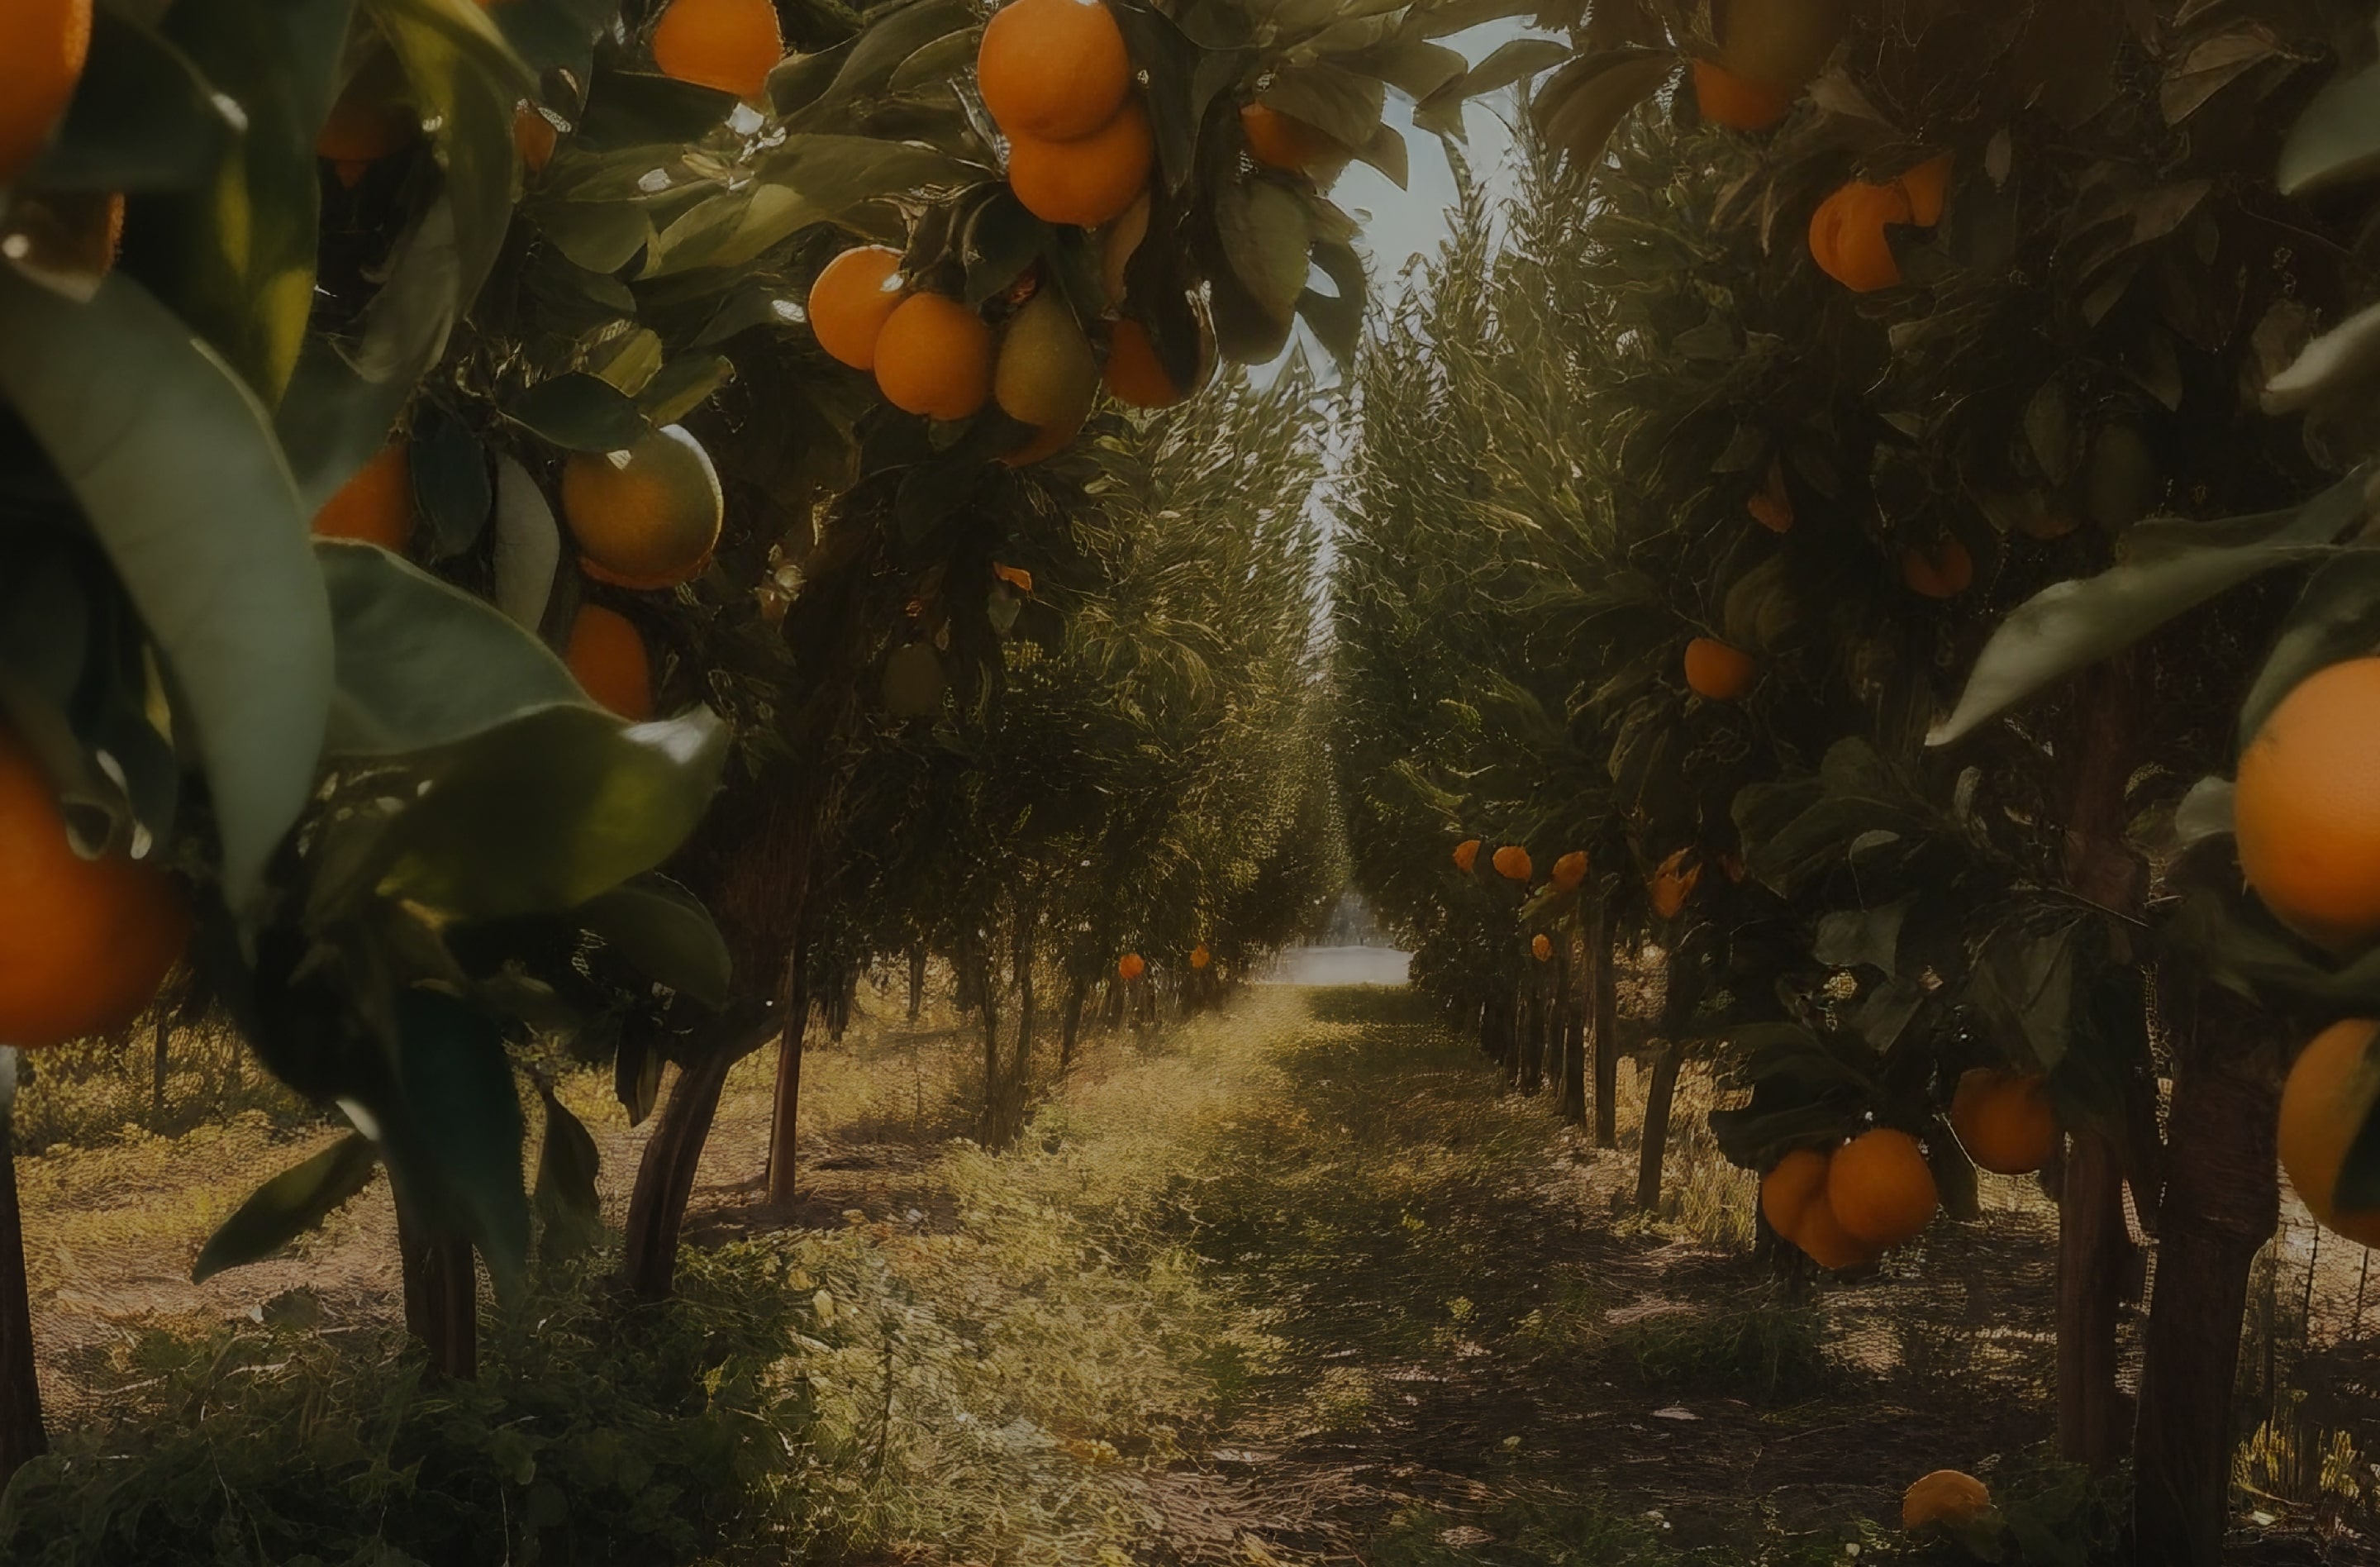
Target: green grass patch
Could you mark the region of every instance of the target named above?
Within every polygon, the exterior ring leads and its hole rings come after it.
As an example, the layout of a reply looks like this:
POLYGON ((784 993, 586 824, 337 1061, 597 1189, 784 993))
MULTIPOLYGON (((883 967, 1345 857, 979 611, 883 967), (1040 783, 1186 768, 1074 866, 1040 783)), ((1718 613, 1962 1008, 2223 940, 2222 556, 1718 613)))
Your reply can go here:
POLYGON ((1849 1374, 1824 1352, 1825 1322, 1815 1308, 1766 1299, 1742 1309, 1666 1312, 1614 1332, 1609 1343, 1653 1390, 1667 1395, 1731 1396, 1764 1404, 1795 1403, 1840 1391, 1849 1374))

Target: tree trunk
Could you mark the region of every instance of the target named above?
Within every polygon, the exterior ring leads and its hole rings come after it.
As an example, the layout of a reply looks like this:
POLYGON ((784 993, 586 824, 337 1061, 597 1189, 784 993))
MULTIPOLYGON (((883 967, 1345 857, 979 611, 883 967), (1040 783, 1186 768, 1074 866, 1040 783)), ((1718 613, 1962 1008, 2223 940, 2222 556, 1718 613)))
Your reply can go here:
POLYGON ((1566 940, 1558 959, 1557 983, 1561 1116, 1571 1124, 1582 1125, 1585 1124, 1587 1101, 1583 1008, 1577 982, 1578 969, 1573 961, 1573 943, 1566 940))
POLYGON ((1540 975, 1529 971, 1519 984, 1519 1025, 1513 1085, 1524 1095, 1535 1095, 1542 1087, 1542 1047, 1545 999, 1540 975))
POLYGON ((1005 1097, 1003 1064, 1000 1045, 999 1011, 997 994, 988 958, 979 961, 978 1001, 982 1030, 984 1103, 978 1139, 990 1151, 1002 1151, 1009 1141, 1003 1112, 1005 1097))
POLYGON ((1024 1107, 1030 1088, 1037 1008, 1030 914, 1026 912, 1017 918, 1013 955, 1013 968, 1019 999, 1017 1037, 1009 1087, 1014 1102, 1014 1118, 1021 1131, 1024 1107))
POLYGON ((650 1302, 666 1298, 673 1289, 675 1256, 698 1164, 726 1078, 735 1063, 795 1021, 749 1000, 705 1027, 705 1038, 690 1066, 682 1067, 643 1150, 630 1197, 624 1249, 623 1282, 636 1299, 650 1302))
POLYGON ((2216 1567, 2221 1559, 2235 1439, 2233 1398, 2249 1279, 2256 1255, 2278 1224, 2276 1132, 2281 1072, 2273 1023, 2228 994, 2203 993, 2201 1025, 2221 1035, 2176 1060, 2169 1124, 2170 1160, 2160 1211, 2157 1279, 2145 1335, 2135 1440, 2132 1525, 2136 1560, 2180 1567, 2216 1567))
POLYGON ((1636 1205, 1648 1212, 1658 1209, 1675 1091, 1683 1061, 1681 1037, 1691 1025, 1698 1001, 1699 966, 1682 943, 1669 954, 1667 982, 1660 1023, 1663 1048, 1650 1081, 1642 1133, 1636 1205))
POLYGON ((797 1182, 798 1124, 802 1069, 809 1012, 808 982, 802 954, 797 953, 792 961, 789 1010, 780 1039, 778 1067, 774 1085, 771 1140, 768 1153, 766 1203, 772 1208, 784 1208, 794 1200, 797 1182))
POLYGON ((1617 1148, 1617 1072, 1619 1047, 1616 1010, 1616 975, 1607 912, 1599 900, 1592 904, 1586 941, 1592 1007, 1595 1144, 1599 1148, 1617 1148))
POLYGON ((168 1052, 172 1010, 161 1004, 157 1009, 153 1044, 152 1069, 152 1119, 159 1130, 163 1130, 167 1097, 169 1061, 168 1052))
POLYGON ((14 1162, 13 1112, 20 1052, 12 1047, 0 1047, 0 1488, 27 1462, 48 1452, 38 1381, 19 1202, 14 1162))
POLYGON ((477 1370, 477 1277, 472 1247, 466 1238, 429 1234, 407 1216, 405 1202, 398 1201, 398 1233, 405 1315, 408 1332, 425 1345, 433 1373, 445 1379, 472 1379, 477 1370))
POLYGON ((2063 1172, 2058 1284, 2058 1436, 2062 1455, 2103 1472, 2120 1457, 2121 1421, 2117 1377, 2116 1328, 2130 1245, 2121 1209, 2121 1169, 2114 1146, 2095 1132, 2078 1131, 2072 1136, 2063 1172))
POLYGON ((928 962, 926 948, 922 942, 914 942, 908 954, 907 1020, 915 1024, 921 1015, 923 991, 928 962))
POLYGON ((1062 1014, 1059 1071, 1062 1077, 1070 1072, 1077 1042, 1087 990, 1087 981, 1078 975, 1071 981, 1062 1014))

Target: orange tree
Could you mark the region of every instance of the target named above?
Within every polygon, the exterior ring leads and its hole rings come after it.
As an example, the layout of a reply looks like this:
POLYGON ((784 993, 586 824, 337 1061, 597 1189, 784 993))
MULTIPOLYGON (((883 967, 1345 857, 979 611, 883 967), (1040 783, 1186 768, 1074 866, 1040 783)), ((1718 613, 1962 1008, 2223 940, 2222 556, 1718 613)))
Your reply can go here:
MULTIPOLYGON (((2228 743, 2209 715, 2248 680, 2273 607, 2242 601, 2179 638, 2152 641, 2004 724, 1981 725, 2021 693, 2251 568, 2319 552, 2361 516, 2357 490, 2321 491, 2325 449, 2250 418, 2240 403, 2312 311, 2336 311, 2348 224, 2287 206, 2267 177, 2308 58, 2331 43, 2330 18, 2293 12, 2248 30, 2177 14, 2129 33, 2112 10, 1999 11, 1952 6, 1830 14, 1792 70, 1745 63, 1774 14, 1606 7, 1586 25, 1597 50, 1548 82, 1537 123, 1596 178, 1598 207, 1582 221, 1595 273, 1570 297, 1588 384, 1610 389, 1567 465, 1465 475, 1473 494, 1541 529, 1572 505, 1535 474, 1603 486, 1611 566, 1642 565, 1652 581, 1628 636, 1573 647, 1566 744, 1539 747, 1550 780, 1582 734, 1609 735, 1621 812, 1640 808, 1721 864, 1738 838, 1751 883, 1719 967, 1730 997, 1770 1010, 1726 1026, 1752 1099, 1717 1124, 1730 1152, 1760 1169, 1871 1128, 1923 1137, 1932 1168, 1894 1183, 1957 1197, 1968 1152, 1994 1141, 1958 1081, 1970 1067, 2044 1075, 2064 1129, 2060 1422, 2072 1454, 2106 1463, 2122 1445, 2111 1351, 2123 1266, 2122 1186, 2175 1258, 2153 1308, 2135 1527, 2168 1560, 2208 1559, 2220 1534, 2229 1380, 2245 1268, 2272 1223, 2269 1064, 2277 1025, 2212 992, 2180 881, 2151 881, 2133 822, 2165 820, 2228 743), (2119 558, 2103 598, 2055 590, 1984 656, 1946 752, 1924 745, 1999 614, 2042 584, 2119 558), (1682 52, 1694 64, 1660 117, 1719 122, 1745 134, 1674 132, 1641 116, 1606 144, 1628 101, 1674 80, 1682 52), (2147 1020, 2152 965, 2167 1020, 2197 1019, 2153 1047, 2147 1020), (2142 520, 2158 505, 2198 518, 2286 507, 2252 522, 2142 520), (2159 1137, 2152 1069, 2176 1077, 2169 1124, 2159 1137), (1680 707, 1682 683, 1720 712, 1680 707), (2252 263, 2287 249, 2287 276, 2252 263)), ((1862 1261, 1878 1236, 1792 1224, 1805 1250, 1862 1261)), ((1543 588, 1485 629, 1518 644, 1543 588)), ((1862 1196, 1838 1173, 1826 1179, 1837 1210, 1862 1196)), ((1466 830, 1444 810, 1429 824, 1442 844, 1466 830)), ((2022 1080, 2011 1114, 2038 1119, 2022 1080)))

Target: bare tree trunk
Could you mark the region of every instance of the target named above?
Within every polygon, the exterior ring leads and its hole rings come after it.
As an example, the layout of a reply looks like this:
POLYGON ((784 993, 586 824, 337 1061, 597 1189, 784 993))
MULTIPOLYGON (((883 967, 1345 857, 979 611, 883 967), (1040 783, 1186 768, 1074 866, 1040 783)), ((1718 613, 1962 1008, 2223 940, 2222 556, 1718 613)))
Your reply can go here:
POLYGON ((623 1282, 636 1299, 650 1302, 666 1298, 673 1289, 676 1251, 699 1161, 726 1078, 735 1063, 795 1021, 749 1000, 705 1027, 705 1037, 690 1065, 681 1068, 643 1150, 630 1197, 624 1249, 623 1282))
POLYGON ((2059 1237, 2058 1367, 2059 1450, 2067 1459, 2104 1471, 2120 1457, 2121 1418, 2116 1338, 2117 1321, 2130 1243, 2121 1210, 2121 1168, 2113 1146, 2095 1132, 2077 1131, 2071 1138, 2064 1169, 2059 1237))
POLYGON ((1078 975, 1071 980, 1062 1015, 1059 1070, 1062 1077, 1070 1072, 1077 1043, 1087 990, 1087 981, 1078 975))
POLYGON ((917 1022, 921 1014, 923 992, 928 963, 928 955, 923 941, 912 943, 908 955, 907 1020, 912 1023, 917 1022))
POLYGON ((1587 1100, 1585 1051, 1585 1022, 1578 983, 1578 970, 1572 960, 1572 942, 1566 940, 1559 958, 1558 978, 1561 1099, 1560 1111, 1564 1120, 1576 1126, 1585 1124, 1587 1100))
POLYGON ((1518 987, 1520 1025, 1517 1033, 1513 1084, 1523 1094, 1535 1095, 1542 1086, 1542 1045, 1545 1002, 1544 990, 1539 974, 1526 971, 1518 987))
POLYGON ((20 1208, 14 1160, 13 1113, 20 1053, 14 1047, 0 1047, 0 1488, 27 1462, 48 1452, 36 1367, 20 1208))
POLYGON ((1668 1138, 1676 1086, 1681 1073, 1683 1051, 1675 1040, 1667 1040, 1662 1049, 1650 1081, 1643 1127, 1636 1198, 1637 1208, 1649 1211, 1658 1209, 1668 1138))
POLYGON ((472 1247, 466 1238, 428 1234, 408 1216, 405 1202, 398 1201, 398 1232, 405 1312, 408 1332, 426 1346, 432 1370, 441 1377, 462 1380, 477 1377, 477 1277, 472 1247))
POLYGON ((2132 1524, 2137 1560, 2179 1567, 2215 1567, 2221 1561, 2234 1442, 2234 1391, 2249 1279, 2255 1257, 2277 1224, 2277 1123, 2281 1073, 2275 1023, 2237 998, 2203 990, 2193 1047, 2176 1061, 2170 1115, 2171 1160, 2160 1209, 2157 1282, 2147 1324, 2136 1427, 2132 1524))
POLYGON ((1005 1097, 1003 1064, 1001 1050, 998 998, 988 958, 978 959, 978 1003, 982 1030, 984 1082, 984 1102, 979 1136, 984 1147, 997 1153, 1007 1146, 1009 1132, 1003 1112, 1005 1097))
POLYGON ((1030 1091, 1036 1010, 1031 912, 1027 910, 1018 915, 1013 950, 1013 968, 1019 999, 1017 1037, 1014 1055, 1014 1065, 1009 1087, 1014 1104, 1014 1118, 1021 1131, 1024 1107, 1030 1091))
POLYGON ((791 961, 789 1009, 780 1039, 778 1065, 773 1092, 771 1133, 768 1156, 766 1202, 771 1207, 783 1208, 795 1198, 797 1179, 798 1125, 802 1070, 810 1005, 803 954, 798 951, 791 961))
POLYGON ((1599 900, 1592 904, 1586 939, 1592 1006, 1595 1143, 1600 1148, 1617 1148, 1617 1072, 1619 1047, 1616 1011, 1616 980, 1608 912, 1599 900))

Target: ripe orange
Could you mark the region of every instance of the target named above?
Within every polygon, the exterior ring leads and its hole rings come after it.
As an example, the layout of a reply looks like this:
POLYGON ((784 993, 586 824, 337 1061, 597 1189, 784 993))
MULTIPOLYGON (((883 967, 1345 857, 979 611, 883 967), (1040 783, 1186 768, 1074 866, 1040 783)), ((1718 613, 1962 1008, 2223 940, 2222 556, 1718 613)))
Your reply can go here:
POLYGON ((1540 933, 1534 936, 1531 942, 1531 952, 1537 962, 1549 961, 1553 952, 1551 941, 1548 935, 1540 933))
POLYGON ((1904 1531, 1913 1531, 1937 1524, 1958 1525, 1972 1523, 1992 1505, 1987 1488, 1978 1480, 1963 1473, 1947 1469, 1930 1473, 1912 1484, 1904 1493, 1902 1517, 1904 1531))
POLYGON ((1120 959, 1117 971, 1120 978, 1127 982, 1135 980, 1143 975, 1146 969, 1145 962, 1138 954, 1135 953, 1126 954, 1120 959))
POLYGON ((946 420, 967 419, 982 408, 991 395, 994 344, 991 329, 981 317, 955 298, 928 293, 910 296, 890 313, 876 341, 874 368, 880 389, 888 401, 906 412, 946 420))
POLYGON ((25 1048, 44 1047, 123 1027, 143 1010, 187 944, 191 921, 176 884, 152 861, 135 861, 120 850, 91 860, 74 851, 53 787, 30 753, 7 731, 0 729, 0 1042, 25 1048))
POLYGON ((1166 407, 1181 401, 1184 392, 1172 382, 1160 359, 1149 334, 1141 323, 1127 317, 1116 322, 1111 331, 1109 354, 1101 376, 1109 394, 1128 406, 1151 409, 1166 407))
POLYGON ((1251 158, 1260 165, 1302 174, 1318 164, 1348 155, 1342 144, 1321 129, 1265 104, 1252 102, 1240 107, 1239 116, 1251 158))
POLYGON ((1499 848, 1490 858, 1495 870, 1506 879, 1525 883, 1531 876, 1533 868, 1531 858, 1525 848, 1516 844, 1509 844, 1499 848))
POLYGON ((1973 583, 1974 566, 1971 553, 1955 535, 1946 535, 1931 553, 1912 546, 1903 550, 1901 560, 1901 575, 1906 585, 1920 595, 1937 600, 1948 600, 1964 591, 1973 583))
POLYGON ((1463 841, 1453 850, 1452 858, 1459 870, 1467 874, 1473 871, 1481 845, 1481 840, 1475 838, 1463 841))
POLYGON ((887 320, 905 297, 900 274, 902 253, 888 247, 872 245, 845 249, 821 269, 813 283, 806 304, 808 320, 819 343, 831 357, 854 369, 874 369, 877 343, 887 320))
POLYGON ((1691 639, 1684 651, 1683 662, 1685 680, 1691 691, 1708 699, 1726 702, 1739 699, 1752 688, 1757 677, 1757 666, 1750 655, 1718 639, 1706 637, 1691 639))
POLYGON ((1794 514, 1790 494, 1786 487, 1781 464, 1773 461, 1763 487, 1747 500, 1747 510, 1753 518, 1763 527, 1780 534, 1789 532, 1794 524, 1794 514))
POLYGON ((653 716, 653 696, 650 664, 644 639, 635 624, 618 613, 599 605, 582 605, 573 625, 565 661, 587 694, 604 708, 633 723, 643 723, 653 716))
POLYGON ((1691 64, 1696 105, 1704 120, 1741 131, 1767 130, 1783 119, 1792 107, 1794 93, 1739 76, 1712 62, 1697 59, 1691 64))
POLYGON ((1948 182, 1952 164, 1951 154, 1945 152, 1914 166, 1898 176, 1898 183, 1909 200, 1912 223, 1917 226, 1930 228, 1939 224, 1947 196, 1948 182))
POLYGON ((1698 882, 1702 869, 1699 862, 1688 863, 1694 851, 1691 847, 1677 849, 1661 861, 1646 883, 1651 904, 1658 916, 1663 918, 1672 918, 1682 912, 1698 882))
POLYGON ((1014 194, 1029 212, 1050 223, 1095 228, 1123 215, 1146 188, 1154 164, 1154 140, 1147 111, 1136 100, 1128 102, 1106 125, 1073 140, 1050 140, 1012 132, 1007 176, 1014 194))
POLYGON ((764 93, 767 77, 785 54, 779 17, 772 0, 671 0, 651 37, 652 56, 661 72, 674 79, 731 93, 747 100, 758 100, 764 93))
POLYGON ((2041 1077, 1978 1067, 1961 1075, 1950 1111, 1951 1124, 1967 1154, 1980 1167, 2002 1174, 2026 1174, 2043 1168, 2055 1150, 2059 1132, 2041 1077))
POLYGON ((1824 272, 1854 292, 1871 292, 1898 285, 1902 277, 1885 232, 1888 225, 1906 225, 1912 221, 1910 198, 1900 186, 1852 181, 1828 195, 1812 213, 1807 240, 1812 257, 1824 272))
POLYGON ((1195 946, 1189 955, 1189 965, 1195 970, 1202 970, 1209 966, 1211 960, 1211 954, 1208 945, 1202 941, 1195 946))
POLYGON ((1916 1138, 1891 1128, 1874 1128, 1836 1151, 1830 1165, 1828 1184, 1828 1205, 1849 1236, 1874 1246, 1888 1247, 1908 1240, 1923 1230, 1938 1206, 1937 1188, 1916 1138))
POLYGON ((717 474, 706 451, 682 426, 668 426, 650 434, 625 453, 571 455, 564 466, 561 489, 563 514, 591 576, 638 590, 658 590, 690 579, 705 569, 723 522, 723 500, 717 474))
POLYGON ((409 468, 409 447, 400 439, 382 449, 352 476, 322 506, 311 522, 311 532, 318 537, 364 541, 400 554, 406 552, 416 518, 415 499, 409 468))
POLYGON ((2278 1124, 2278 1159, 2302 1201, 2321 1224, 2366 1246, 2380 1245, 2380 1209, 2338 1210, 2335 1199, 2338 1179, 2348 1153, 2380 1093, 2380 1060, 2374 1057, 2373 1043, 2380 1024, 2369 1019, 2350 1019, 2330 1026, 2307 1044, 2291 1068, 2282 1094, 2278 1124))
POLYGON ((2325 947, 2343 954, 2380 938, 2380 657, 2362 657, 2329 665, 2302 681, 2274 709, 2241 755, 2233 803, 2238 855, 2246 881, 2277 919, 2325 947))
POLYGON ((1835 1269, 1847 1269, 1873 1260, 1876 1250, 1847 1234, 1834 1214, 1827 1196, 1831 1160, 1825 1149, 1803 1148, 1787 1153, 1763 1178, 1760 1199, 1763 1212, 1778 1233, 1805 1252, 1823 1267, 1835 1269))
POLYGON ((1583 884, 1589 871, 1589 860, 1585 851, 1578 850, 1564 854, 1556 860, 1550 871, 1550 881, 1557 889, 1566 892, 1574 891, 1583 884))
POLYGON ((1095 0, 1017 0, 999 10, 986 26, 978 57, 978 86, 987 108, 1005 135, 1063 141, 1087 137, 1113 119, 1130 91, 1134 70, 1121 30, 1106 6, 1095 0))
POLYGON ((1824 1269, 1841 1270, 1864 1266, 1876 1260, 1883 1248, 1852 1234, 1841 1223, 1829 1200, 1815 1203, 1805 1212, 1801 1231, 1790 1238, 1824 1269))
POLYGON ((0 187, 11 183, 40 154, 73 94, 87 58, 92 25, 92 0, 12 0, 0 9, 0 187))
POLYGON ((408 100, 408 85, 395 54, 382 50, 349 80, 317 133, 316 155, 332 163, 340 183, 352 188, 370 164, 403 150, 419 135, 419 114, 408 100))
POLYGON ((513 131, 516 149, 528 173, 533 176, 545 170, 558 146, 560 130, 556 124, 533 103, 524 100, 516 105, 513 131))

